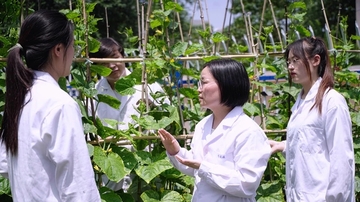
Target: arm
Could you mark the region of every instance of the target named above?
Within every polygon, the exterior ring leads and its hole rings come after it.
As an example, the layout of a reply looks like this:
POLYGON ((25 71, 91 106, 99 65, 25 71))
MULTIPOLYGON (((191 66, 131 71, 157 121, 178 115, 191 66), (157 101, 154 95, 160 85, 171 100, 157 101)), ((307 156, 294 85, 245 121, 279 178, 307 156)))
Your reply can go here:
POLYGON ((211 163, 206 157, 202 162, 199 171, 199 176, 209 184, 214 187, 223 190, 229 194, 234 196, 247 198, 250 197, 254 197, 261 180, 271 153, 271 149, 266 137, 260 129, 257 130, 247 131, 239 136, 235 141, 234 160, 233 158, 234 166, 235 167, 231 168, 222 164, 217 164, 211 163))
POLYGON ((354 197, 354 156, 352 136, 352 129, 350 117, 347 105, 341 105, 335 106, 326 112, 325 117, 325 129, 326 141, 328 149, 329 154, 330 166, 330 170, 329 183, 326 192, 326 201, 330 202, 335 201, 351 201, 350 199, 354 197))
POLYGON ((169 133, 165 130, 164 129, 160 129, 159 128, 158 133, 163 144, 167 152, 167 156, 169 157, 170 161, 173 165, 176 168, 183 173, 187 175, 195 177, 194 176, 194 168, 188 166, 183 164, 176 159, 176 156, 180 156, 181 158, 188 159, 193 159, 193 156, 191 152, 184 148, 180 148, 180 146, 177 140, 169 133))
POLYGON ((59 106, 55 106, 45 118, 42 125, 43 140, 48 143, 48 157, 54 164, 55 168, 54 172, 55 174, 54 178, 60 197, 64 201, 100 201, 99 193, 95 184, 94 174, 85 140, 79 109, 76 103, 71 102, 59 106))

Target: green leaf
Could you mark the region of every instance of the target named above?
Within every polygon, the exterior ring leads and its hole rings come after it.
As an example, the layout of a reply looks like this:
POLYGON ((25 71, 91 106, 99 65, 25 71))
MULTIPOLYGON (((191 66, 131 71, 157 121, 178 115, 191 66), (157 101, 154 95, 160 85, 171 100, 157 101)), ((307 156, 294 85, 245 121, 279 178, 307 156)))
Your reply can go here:
POLYGON ((97 129, 94 125, 87 123, 85 123, 83 124, 84 128, 84 132, 85 134, 90 133, 98 134, 97 133, 97 129))
POLYGON ((66 78, 62 77, 60 77, 58 81, 58 83, 61 89, 65 91, 67 93, 68 93, 67 86, 67 82, 66 78))
POLYGON ((0 175, 0 195, 5 194, 10 195, 11 191, 9 180, 0 175))
POLYGON ((261 114, 261 112, 257 105, 253 103, 248 103, 248 102, 244 104, 243 108, 246 114, 248 114, 250 116, 255 116, 261 114))
POLYGON ((141 194, 140 197, 144 202, 160 202, 159 198, 160 200, 160 198, 158 193, 153 190, 147 190, 141 194))
POLYGON ((108 104, 110 106, 115 109, 119 109, 119 108, 121 104, 121 103, 118 99, 106 94, 98 94, 97 97, 98 97, 98 101, 101 102, 108 104))
POLYGON ((301 90, 302 89, 299 89, 293 86, 289 87, 285 87, 284 86, 283 91, 289 94, 294 98, 295 98, 296 100, 297 96, 301 90))
POLYGON ((165 128, 170 125, 173 121, 173 120, 167 117, 164 117, 158 121, 158 128, 156 130, 161 128, 165 128))
POLYGON ((218 43, 219 42, 228 40, 228 36, 227 38, 225 35, 218 32, 214 33, 211 37, 211 38, 214 43, 218 43))
POLYGON ((360 192, 360 178, 357 176, 355 176, 355 191, 358 195, 360 192))
POLYGON ((151 164, 146 164, 138 166, 135 170, 136 174, 146 182, 148 183, 152 180, 157 176, 159 175, 164 171, 172 168, 173 167, 171 163, 167 160, 165 159, 163 159, 158 161, 150 163, 151 164))
POLYGON ((99 190, 100 195, 101 199, 102 202, 121 202, 123 201, 122 198, 121 199, 119 195, 118 195, 112 190, 107 187, 101 187, 99 190))
POLYGON ((170 190, 163 190, 165 191, 160 194, 162 195, 161 200, 163 202, 168 202, 172 201, 176 202, 174 201, 180 202, 178 201, 183 201, 183 198, 178 192, 170 190))
POLYGON ((198 97, 198 91, 196 89, 192 88, 180 88, 179 91, 179 93, 190 99, 197 99, 198 97))
POLYGON ((138 164, 138 162, 136 158, 134 153, 130 151, 126 148, 117 146, 118 145, 112 145, 111 147, 113 152, 117 153, 121 158, 123 161, 124 162, 125 170, 128 173, 126 174, 130 174, 131 170, 138 164))
POLYGON ((91 65, 90 67, 91 71, 96 73, 100 75, 101 76, 105 77, 111 74, 112 70, 109 68, 102 65, 91 65))
POLYGON ((177 109, 178 108, 174 106, 170 106, 170 105, 166 107, 166 109, 169 113, 170 114, 169 118, 175 122, 180 126, 181 126, 179 114, 177 109))
POLYGON ((150 23, 150 27, 153 29, 162 25, 162 22, 158 19, 153 19, 155 20, 151 20, 150 23))
POLYGON ((284 196, 282 192, 282 183, 278 181, 272 181, 274 182, 266 183, 262 183, 258 189, 257 192, 256 201, 259 202, 283 202, 284 200, 284 196))
POLYGON ((191 44, 187 49, 184 54, 187 55, 189 55, 203 50, 204 47, 203 44, 199 44, 198 43, 194 44, 191 44))
POLYGON ((360 126, 360 112, 350 112, 352 122, 357 126, 360 126))
POLYGON ((101 148, 97 146, 95 147, 94 148, 94 152, 93 159, 94 161, 101 169, 111 181, 118 182, 122 179, 123 179, 127 172, 125 171, 125 167, 123 162, 119 155, 113 152, 107 153, 101 148))
POLYGON ((177 12, 180 12, 184 10, 182 6, 180 4, 170 1, 168 1, 165 5, 165 10, 173 10, 177 12))
POLYGON ((272 33, 274 26, 272 25, 270 26, 268 26, 264 27, 265 36, 266 35, 267 35, 271 33, 272 33))
POLYGON ((88 143, 87 142, 88 153, 89 151, 89 156, 92 157, 94 153, 94 146, 88 143))
POLYGON ((135 83, 134 79, 133 79, 129 77, 122 77, 121 79, 116 82, 115 83, 115 88, 117 92, 121 95, 125 96, 126 95, 130 95, 134 94, 136 90, 132 87, 136 84, 135 83))
POLYGON ((179 42, 177 43, 176 43, 172 51, 173 56, 176 57, 183 55, 184 55, 186 50, 188 46, 188 43, 186 42, 179 42))
POLYGON ((89 51, 90 53, 94 53, 98 51, 100 47, 100 42, 96 39, 93 38, 89 36, 88 43, 89 51))

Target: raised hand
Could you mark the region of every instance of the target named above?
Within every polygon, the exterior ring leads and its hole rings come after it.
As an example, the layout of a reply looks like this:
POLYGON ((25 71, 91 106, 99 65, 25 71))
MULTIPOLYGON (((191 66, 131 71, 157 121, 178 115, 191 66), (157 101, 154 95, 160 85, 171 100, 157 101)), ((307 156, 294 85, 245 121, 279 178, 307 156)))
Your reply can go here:
POLYGON ((163 129, 159 129, 158 132, 158 133, 163 144, 168 153, 173 156, 174 155, 176 155, 180 150, 180 146, 178 142, 170 133, 163 129))

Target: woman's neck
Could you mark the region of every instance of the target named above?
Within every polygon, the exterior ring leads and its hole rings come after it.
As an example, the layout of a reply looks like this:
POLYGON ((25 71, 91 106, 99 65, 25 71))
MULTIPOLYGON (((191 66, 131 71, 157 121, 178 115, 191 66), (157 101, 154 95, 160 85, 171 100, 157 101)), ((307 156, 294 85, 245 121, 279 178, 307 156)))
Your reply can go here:
POLYGON ((225 106, 220 106, 222 107, 217 108, 219 109, 213 110, 213 119, 212 128, 215 129, 232 109, 232 108, 225 106))
POLYGON ((302 85, 303 89, 302 88, 301 99, 305 99, 305 98, 311 89, 312 87, 316 82, 319 77, 312 77, 313 79, 309 82, 305 84, 302 85))
POLYGON ((108 79, 107 80, 107 81, 112 90, 114 90, 115 82, 116 81, 112 81, 108 79))

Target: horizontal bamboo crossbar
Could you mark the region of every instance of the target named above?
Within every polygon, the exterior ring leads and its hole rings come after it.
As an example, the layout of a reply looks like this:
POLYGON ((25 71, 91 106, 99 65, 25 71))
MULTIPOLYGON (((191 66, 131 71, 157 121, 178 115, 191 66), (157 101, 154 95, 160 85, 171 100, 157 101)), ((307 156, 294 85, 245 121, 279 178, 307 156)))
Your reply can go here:
MULTIPOLYGON (((88 141, 89 144, 93 144, 94 145, 103 143, 107 143, 116 142, 117 145, 128 145, 132 143, 125 138, 118 138, 110 136, 104 139, 101 139, 97 141, 88 141)), ((135 140, 159 140, 160 138, 160 137, 156 135, 157 136, 133 136, 132 139, 135 140)), ((189 134, 187 135, 182 135, 174 136, 175 139, 180 140, 184 140, 191 139, 193 138, 193 134, 189 134)), ((263 131, 267 134, 277 133, 286 133, 286 129, 282 129, 284 130, 265 130, 263 131)))

